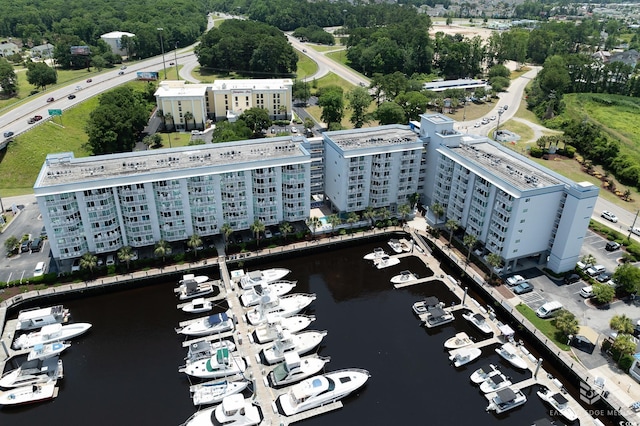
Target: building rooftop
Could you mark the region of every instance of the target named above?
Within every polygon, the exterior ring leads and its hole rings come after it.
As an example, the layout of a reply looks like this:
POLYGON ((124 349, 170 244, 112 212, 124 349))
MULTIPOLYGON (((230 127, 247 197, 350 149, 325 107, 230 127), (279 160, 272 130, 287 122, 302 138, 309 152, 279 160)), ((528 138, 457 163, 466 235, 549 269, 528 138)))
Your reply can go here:
POLYGON ((394 143, 423 143, 418 140, 418 135, 406 126, 389 126, 389 127, 369 129, 360 129, 357 131, 347 131, 329 132, 325 133, 327 137, 344 151, 381 146, 387 146, 394 143))
POLYGON ((203 99, 206 94, 207 88, 210 85, 202 84, 187 84, 183 80, 178 81, 162 81, 154 94, 155 96, 159 96, 164 98, 171 97, 176 97, 180 98, 187 97, 199 97, 203 99))
POLYGON ((483 87, 487 86, 486 82, 481 80, 467 79, 455 79, 453 80, 446 80, 436 81, 424 83, 423 87, 424 89, 437 92, 438 91, 443 91, 449 89, 457 89, 474 88, 483 87))
MULTIPOLYGON (((301 146, 303 138, 299 136, 291 136, 255 141, 243 141, 218 144, 197 145, 178 148, 106 155, 91 157, 75 158, 72 153, 48 154, 34 187, 39 188, 91 181, 101 181, 135 175, 139 181, 141 175, 153 175, 153 180, 163 179, 158 172, 183 171, 204 167, 226 166, 230 164, 244 164, 266 159, 287 159, 309 155, 301 146)), ((255 165, 243 168, 253 169, 255 165)))
POLYGON ((293 85, 293 81, 290 79, 239 79, 235 80, 215 80, 212 86, 213 90, 256 90, 279 89, 284 89, 293 85))
POLYGON ((545 170, 527 162, 518 157, 503 151, 489 142, 482 142, 480 143, 464 143, 457 147, 450 147, 449 149, 473 164, 493 174, 497 177, 510 184, 521 191, 558 185, 566 183, 550 174, 545 171, 545 170))
POLYGON ((107 33, 106 33, 100 36, 102 38, 114 38, 118 39, 122 37, 122 36, 133 37, 135 36, 135 34, 127 32, 115 31, 107 33))

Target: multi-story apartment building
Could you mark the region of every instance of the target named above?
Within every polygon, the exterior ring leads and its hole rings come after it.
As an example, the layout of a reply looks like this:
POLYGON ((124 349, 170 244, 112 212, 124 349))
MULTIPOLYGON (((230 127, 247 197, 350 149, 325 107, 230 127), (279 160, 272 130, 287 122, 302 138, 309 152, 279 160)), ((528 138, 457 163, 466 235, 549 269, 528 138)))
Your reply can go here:
POLYGON ((165 116, 165 122, 169 126, 174 125, 178 129, 203 129, 207 120, 219 121, 225 119, 234 121, 246 110, 252 108, 261 108, 267 110, 271 119, 290 119, 293 104, 292 93, 293 83, 291 79, 253 79, 249 80, 217 80, 211 84, 189 84, 184 81, 161 81, 155 95, 158 108, 165 116), (185 119, 186 113, 190 113, 193 118, 185 119), (169 113, 171 118, 166 118, 169 113))
POLYGON ((453 120, 440 114, 426 114, 413 126, 395 125, 324 133, 322 138, 283 137, 82 158, 74 158, 71 153, 49 155, 33 188, 50 238, 53 257, 58 260, 77 258, 87 252, 100 253, 113 252, 127 245, 134 247, 151 246, 159 240, 184 241, 193 233, 203 237, 219 235, 223 224, 229 224, 233 230, 246 230, 257 220, 267 225, 306 220, 309 216, 312 202, 325 201, 336 213, 362 212, 368 208, 384 208, 393 213, 417 193, 424 205, 439 204, 444 207, 444 217, 435 218, 438 226, 453 218, 466 233, 474 235, 487 252, 498 254, 505 261, 505 270, 515 266, 519 259, 534 258, 556 273, 574 268, 598 194, 598 188, 586 182, 575 183, 484 137, 463 134, 455 130, 453 120))
POLYGON ((228 223, 234 231, 248 229, 257 219, 266 225, 305 220, 310 208, 310 173, 311 155, 298 138, 280 137, 259 142, 248 141, 203 145, 126 154, 116 154, 97 157, 74 158, 72 153, 53 154, 48 156, 37 179, 34 190, 50 240, 53 257, 57 260, 76 258, 87 252, 98 253, 112 252, 124 246, 140 247, 150 245, 162 239, 170 242, 185 240, 194 233, 202 237, 220 234, 222 225, 228 223))

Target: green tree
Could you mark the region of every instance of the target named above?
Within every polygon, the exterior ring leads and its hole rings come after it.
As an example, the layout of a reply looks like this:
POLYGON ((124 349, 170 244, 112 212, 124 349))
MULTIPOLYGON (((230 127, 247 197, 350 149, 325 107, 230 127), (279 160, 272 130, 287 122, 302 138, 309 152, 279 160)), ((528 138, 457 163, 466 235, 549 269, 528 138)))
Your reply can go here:
POLYGON ((304 81, 297 81, 293 84, 292 91, 293 99, 301 101, 306 105, 311 95, 310 88, 308 83, 304 81))
POLYGON ((103 70, 107 65, 107 60, 102 56, 93 56, 91 61, 91 65, 99 71, 99 72, 103 70))
MULTIPOLYGON (((185 123, 185 130, 188 131, 189 131, 189 122, 190 120, 194 120, 194 116, 192 112, 187 111, 185 112, 184 112, 183 116, 185 123)), ((195 126, 195 121, 194 124, 195 126)))
POLYGON ((599 304, 603 304, 610 303, 613 299, 615 295, 615 289, 607 284, 595 283, 593 286, 593 299, 599 304))
POLYGON ((89 270, 91 274, 92 273, 97 265, 97 258, 96 256, 92 254, 87 252, 80 259, 80 268, 84 270, 89 270))
POLYGON ((285 240, 287 239, 288 234, 290 234, 293 230, 293 229, 292 225, 288 222, 285 221, 281 223, 279 227, 280 231, 283 235, 285 240))
POLYGON ((251 230, 255 236, 257 241, 257 245, 259 245, 261 235, 265 230, 266 228, 264 223, 258 219, 256 219, 250 227, 251 230))
POLYGON ((470 257, 471 251, 475 245, 477 241, 477 237, 475 235, 471 234, 465 234, 464 238, 463 239, 463 243, 468 249, 467 259, 467 263, 471 262, 470 261, 470 257))
POLYGON ((28 82, 33 85, 40 89, 41 88, 46 89, 46 86, 56 84, 57 82, 57 74, 55 70, 43 62, 36 62, 38 63, 29 62, 27 65, 27 70, 26 74, 28 82))
POLYGON ((271 126, 272 122, 270 118, 267 110, 262 108, 255 107, 245 110, 241 116, 239 117, 253 133, 253 137, 262 137, 262 131, 267 129, 271 126))
POLYGON ((194 259, 197 258, 198 254, 198 250, 202 247, 202 240, 200 236, 195 233, 191 235, 187 241, 187 246, 193 251, 194 255, 194 259))
POLYGON ((611 318, 610 323, 610 328, 618 332, 619 333, 632 334, 634 330, 634 325, 632 319, 623 314, 620 315, 615 315, 611 318))
POLYGON ((2 94, 6 96, 12 96, 16 94, 18 89, 18 81, 12 65, 4 58, 0 58, 0 86, 2 90, 2 94))
POLYGON ((332 233, 333 234, 335 230, 335 228, 341 224, 342 224, 342 220, 340 218, 337 214, 333 214, 328 217, 328 223, 331 225, 332 233))
POLYGON ((582 256, 581 261, 583 263, 588 266, 592 266, 595 265, 596 261, 596 259, 593 255, 590 254, 582 256))
POLYGON ((398 207, 397 211, 400 216, 403 223, 406 223, 406 219, 408 215, 412 212, 412 207, 408 204, 403 204, 398 207))
POLYGON ((321 94, 318 99, 318 105, 322 108, 321 119, 327 124, 327 128, 331 129, 331 125, 335 123, 339 125, 343 117, 344 111, 343 89, 338 86, 328 86, 323 88, 321 94))
POLYGON ((579 326, 578 321, 574 314, 567 310, 562 309, 554 319, 554 322, 557 329, 566 337, 577 334, 579 330, 579 326))
POLYGON ((619 360, 625 355, 632 355, 635 351, 636 347, 636 343, 632 342, 632 336, 628 334, 618 334, 613 342, 612 349, 619 354, 619 360))
POLYGON ((397 124, 406 123, 406 116, 405 112, 401 106, 394 102, 386 101, 381 104, 377 109, 374 114, 375 119, 377 119, 380 125, 397 124))
POLYGON ((502 264, 502 259, 499 254, 494 253, 490 253, 486 256, 486 260, 490 267, 490 276, 492 279, 494 274, 495 268, 496 268, 502 264))
POLYGON ((161 239, 156 243, 154 251, 154 255, 157 257, 161 257, 162 259, 163 264, 165 261, 166 256, 170 254, 171 252, 171 248, 169 243, 163 239, 161 239))
POLYGON ((130 263, 134 255, 133 253, 133 249, 129 246, 125 246, 118 250, 117 255, 120 262, 122 262, 126 263, 127 270, 129 269, 130 265, 130 263))
POLYGON ((368 206, 365 210, 363 214, 363 218, 370 221, 371 227, 375 226, 374 225, 375 218, 377 217, 377 214, 374 209, 370 206, 368 206))
POLYGON ((418 193, 414 193, 408 196, 408 198, 410 203, 410 207, 413 209, 415 208, 420 199, 420 194, 418 193))
POLYGON ((228 121, 223 121, 216 123, 212 138, 215 143, 250 139, 253 134, 252 130, 248 127, 243 120, 237 120, 236 122, 232 123, 228 121))
POLYGON ((19 239, 15 236, 11 235, 13 236, 10 236, 6 239, 4 244, 5 248, 6 249, 8 254, 14 253, 18 247, 20 243, 19 239))
POLYGON ((612 277, 617 284, 617 286, 627 293, 632 293, 640 291, 640 270, 632 264, 625 263, 617 267, 612 277))
POLYGON ((452 243, 453 234, 459 227, 459 223, 454 219, 450 219, 446 222, 445 226, 449 231, 450 235, 449 242, 449 247, 451 247, 452 243))
POLYGON ((347 92, 346 97, 349 103, 349 108, 352 112, 350 119, 355 128, 361 128, 367 120, 367 112, 368 108, 371 103, 371 98, 366 88, 358 86, 347 92))
POLYGON ((349 212, 347 217, 346 221, 350 226, 351 230, 353 228, 354 224, 358 222, 360 219, 359 215, 355 212, 349 212))
POLYGON ((229 223, 224 223, 221 228, 223 238, 225 247, 225 251, 227 248, 229 239, 233 232, 233 229, 229 223))
POLYGON ((314 239, 315 237, 315 232, 318 227, 321 226, 321 222, 319 218, 314 216, 312 217, 311 217, 306 220, 307 224, 311 229, 313 237, 314 239))
POLYGON ((441 204, 437 203, 434 203, 431 207, 431 211, 432 211, 435 217, 436 221, 436 225, 437 225, 440 219, 444 214, 445 212, 444 208, 441 204))

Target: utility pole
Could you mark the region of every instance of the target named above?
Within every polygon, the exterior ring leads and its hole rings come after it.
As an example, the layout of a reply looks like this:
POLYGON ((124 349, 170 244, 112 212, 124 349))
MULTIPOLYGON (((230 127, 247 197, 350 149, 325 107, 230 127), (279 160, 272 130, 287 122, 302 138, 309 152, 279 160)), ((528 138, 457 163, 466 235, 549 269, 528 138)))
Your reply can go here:
POLYGON ((166 67, 164 51, 163 39, 162 32, 163 34, 163 29, 162 27, 158 27, 157 29, 160 33, 161 48, 162 52, 163 63, 164 75, 164 79, 166 79, 167 78, 166 67))
POLYGON ((628 238, 626 239, 630 240, 631 239, 631 235, 636 223, 638 216, 638 215, 640 212, 640 210, 639 209, 636 213, 634 220, 630 228, 629 227, 629 231, 628 238))
POLYGON ((177 55, 178 43, 176 40, 175 44, 174 57, 174 62, 176 70, 177 80, 180 80, 178 66, 177 55))

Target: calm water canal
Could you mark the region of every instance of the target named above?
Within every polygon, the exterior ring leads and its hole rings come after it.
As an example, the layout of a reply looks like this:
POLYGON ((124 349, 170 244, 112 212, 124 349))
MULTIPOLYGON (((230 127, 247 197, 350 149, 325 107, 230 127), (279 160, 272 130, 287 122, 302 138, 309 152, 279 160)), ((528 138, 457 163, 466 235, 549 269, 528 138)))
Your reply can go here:
MULTIPOLYGON (((388 280, 406 268, 424 277, 431 273, 418 259, 408 258, 395 267, 380 270, 361 258, 383 242, 322 252, 308 256, 283 259, 268 265, 244 265, 249 270, 276 266, 289 268, 293 272, 286 278, 299 281, 295 291, 317 293, 317 299, 306 312, 317 317, 310 329, 329 330, 319 349, 320 355, 332 357, 327 370, 355 367, 369 370, 372 377, 359 393, 345 400, 343 409, 299 423, 306 425, 483 425, 493 424, 525 426, 547 415, 548 410, 535 394, 535 387, 525 390, 529 401, 523 406, 500 417, 485 411, 487 401, 477 387, 472 386, 468 375, 487 361, 498 365, 516 382, 530 376, 514 370, 502 362, 491 346, 484 349, 482 357, 465 368, 455 369, 449 362, 442 343, 457 332, 464 331, 480 340, 482 336, 469 327, 459 311, 454 322, 429 332, 412 312, 412 303, 432 294, 448 304, 459 301, 444 283, 429 283, 396 290, 388 280)), ((88 334, 73 341, 72 347, 62 355, 65 372, 57 399, 41 404, 0 410, 0 426, 41 424, 73 426, 126 425, 180 425, 196 410, 189 396, 187 377, 177 371, 187 353, 173 327, 188 317, 177 309, 173 290, 175 279, 147 287, 65 301, 75 322, 89 322, 94 325, 88 334)), ((210 277, 218 277, 217 267, 209 272, 210 277)))

